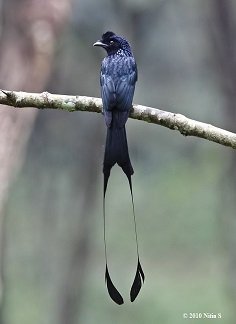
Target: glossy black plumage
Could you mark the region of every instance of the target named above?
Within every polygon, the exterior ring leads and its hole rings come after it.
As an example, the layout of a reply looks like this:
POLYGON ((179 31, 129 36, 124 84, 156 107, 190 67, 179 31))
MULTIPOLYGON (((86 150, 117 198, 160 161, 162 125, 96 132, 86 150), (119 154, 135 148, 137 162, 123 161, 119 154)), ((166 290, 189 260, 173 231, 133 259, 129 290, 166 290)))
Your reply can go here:
POLYGON ((112 32, 107 32, 102 35, 102 39, 93 45, 102 47, 106 50, 107 55, 102 61, 100 78, 102 102, 103 102, 103 112, 107 130, 103 167, 104 179, 104 203, 103 207, 104 213, 104 240, 105 246, 106 268, 105 275, 108 291, 112 299, 119 305, 123 303, 123 299, 112 282, 109 273, 107 263, 105 231, 105 198, 108 180, 110 175, 111 168, 117 163, 122 169, 128 178, 132 200, 133 212, 137 247, 138 263, 136 275, 131 291, 131 301, 133 301, 137 296, 142 284, 140 277, 140 273, 144 282, 144 276, 139 259, 138 245, 136 227, 133 198, 131 177, 134 172, 129 155, 125 125, 129 116, 130 110, 132 107, 132 102, 136 83, 138 76, 136 63, 129 44, 123 37, 118 36, 112 32))
POLYGON ((106 124, 108 129, 104 159, 104 166, 103 170, 105 177, 108 180, 111 168, 116 163, 121 167, 127 176, 131 176, 133 173, 133 169, 130 161, 126 136, 125 126, 132 104, 136 80, 137 82, 137 67, 129 45, 127 41, 111 32, 106 32, 102 38, 102 43, 104 44, 108 54, 102 61, 100 80, 103 105, 103 111, 106 124))

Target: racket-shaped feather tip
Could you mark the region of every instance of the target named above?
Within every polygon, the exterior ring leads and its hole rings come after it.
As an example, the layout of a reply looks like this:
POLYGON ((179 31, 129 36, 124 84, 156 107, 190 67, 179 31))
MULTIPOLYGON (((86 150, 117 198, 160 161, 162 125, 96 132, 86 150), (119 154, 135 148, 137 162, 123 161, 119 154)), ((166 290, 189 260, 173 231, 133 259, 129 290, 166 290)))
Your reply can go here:
POLYGON ((110 277, 107 265, 106 266, 105 277, 105 281, 107 286, 108 292, 111 298, 116 304, 121 305, 124 303, 123 299, 121 295, 115 287, 110 277))

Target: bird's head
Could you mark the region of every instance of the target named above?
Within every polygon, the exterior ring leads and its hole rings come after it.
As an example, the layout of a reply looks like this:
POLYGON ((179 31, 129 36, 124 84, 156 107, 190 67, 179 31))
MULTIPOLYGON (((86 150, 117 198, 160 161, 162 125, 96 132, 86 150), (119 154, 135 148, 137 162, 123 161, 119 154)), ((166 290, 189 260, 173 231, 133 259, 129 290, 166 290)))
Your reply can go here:
POLYGON ((102 35, 102 39, 94 43, 93 46, 98 46, 103 48, 107 51, 108 55, 117 53, 119 50, 127 52, 131 54, 131 49, 129 44, 127 40, 122 37, 117 35, 114 33, 110 31, 108 31, 102 35))

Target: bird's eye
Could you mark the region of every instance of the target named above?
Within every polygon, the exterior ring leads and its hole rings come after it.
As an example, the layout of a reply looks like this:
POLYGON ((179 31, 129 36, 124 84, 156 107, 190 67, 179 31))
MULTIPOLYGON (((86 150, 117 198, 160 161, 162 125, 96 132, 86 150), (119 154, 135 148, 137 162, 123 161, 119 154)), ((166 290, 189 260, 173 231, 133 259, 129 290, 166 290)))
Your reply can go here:
POLYGON ((109 45, 113 45, 114 43, 114 41, 112 39, 109 43, 111 44, 109 45))

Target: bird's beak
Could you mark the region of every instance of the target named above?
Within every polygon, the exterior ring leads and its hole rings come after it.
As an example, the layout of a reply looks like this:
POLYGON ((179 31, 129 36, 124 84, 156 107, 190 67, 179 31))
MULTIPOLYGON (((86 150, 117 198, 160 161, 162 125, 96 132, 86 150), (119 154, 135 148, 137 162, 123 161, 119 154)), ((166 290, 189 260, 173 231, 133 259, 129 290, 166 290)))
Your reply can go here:
POLYGON ((106 48, 107 46, 107 45, 103 43, 99 40, 97 41, 92 45, 95 46, 106 48))

